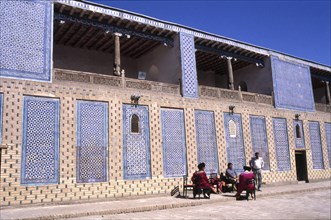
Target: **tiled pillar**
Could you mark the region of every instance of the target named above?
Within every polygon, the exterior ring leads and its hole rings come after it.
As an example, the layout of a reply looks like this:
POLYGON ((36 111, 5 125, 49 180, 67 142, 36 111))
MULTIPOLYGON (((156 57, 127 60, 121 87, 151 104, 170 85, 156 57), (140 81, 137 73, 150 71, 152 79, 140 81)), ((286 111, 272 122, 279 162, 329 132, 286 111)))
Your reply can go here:
POLYGON ((197 98, 198 96, 198 88, 197 75, 196 64, 195 53, 194 36, 184 33, 180 33, 180 45, 181 57, 182 81, 181 79, 182 87, 182 93, 183 97, 190 98, 197 98))

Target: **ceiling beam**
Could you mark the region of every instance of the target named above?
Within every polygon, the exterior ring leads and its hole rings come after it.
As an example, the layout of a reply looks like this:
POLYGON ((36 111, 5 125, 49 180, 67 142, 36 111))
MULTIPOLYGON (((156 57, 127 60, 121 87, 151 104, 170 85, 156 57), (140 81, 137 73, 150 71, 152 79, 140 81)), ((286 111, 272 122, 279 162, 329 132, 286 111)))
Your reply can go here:
POLYGON ((240 60, 246 61, 247 62, 256 64, 257 63, 263 66, 264 66, 264 61, 261 59, 257 59, 249 57, 243 56, 242 55, 230 52, 219 49, 208 47, 196 44, 195 47, 198 50, 210 53, 212 53, 216 54, 220 56, 224 56, 229 57, 236 58, 240 60))
POLYGON ((113 33, 117 33, 116 32, 129 35, 151 40, 157 41, 163 43, 167 43, 167 45, 172 46, 173 46, 173 39, 169 37, 156 36, 151 34, 142 32, 137 30, 127 29, 128 28, 118 27, 113 25, 100 23, 96 21, 87 19, 69 16, 57 13, 54 14, 54 19, 57 20, 64 20, 82 24, 92 26, 103 29, 105 31, 109 31, 113 33))

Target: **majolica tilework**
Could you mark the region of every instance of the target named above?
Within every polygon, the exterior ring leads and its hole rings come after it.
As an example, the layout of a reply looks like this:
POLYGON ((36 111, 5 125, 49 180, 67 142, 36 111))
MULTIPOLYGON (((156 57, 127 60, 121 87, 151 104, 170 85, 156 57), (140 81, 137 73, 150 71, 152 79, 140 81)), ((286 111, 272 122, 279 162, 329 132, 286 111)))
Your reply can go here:
POLYGON ((242 123, 241 116, 240 114, 224 113, 224 125, 225 133, 226 145, 227 159, 228 163, 233 163, 233 168, 238 172, 242 172, 243 170, 243 166, 246 165, 245 158, 244 146, 242 128, 242 123))
POLYGON ((185 132, 184 123, 184 114, 183 110, 177 109, 173 109, 161 108, 161 117, 163 152, 163 171, 165 177, 181 177, 186 174, 187 165, 186 160, 185 132))
POLYGON ((312 155, 313 169, 322 169, 324 168, 323 159, 323 154, 321 140, 319 124, 319 122, 309 122, 310 143, 311 147, 312 155))
POLYGON ((0 145, 2 142, 2 119, 3 105, 3 94, 0 93, 0 145))
POLYGON ((302 120, 294 120, 293 122, 293 126, 294 136, 296 148, 300 149, 305 148, 304 137, 303 129, 303 125, 302 120))
POLYGON ((282 118, 273 118, 273 124, 274 140, 276 151, 276 155, 277 165, 278 171, 287 171, 291 170, 290 156, 288 140, 287 128, 286 119, 282 118))
POLYGON ((325 132, 327 144, 328 154, 329 162, 329 166, 331 169, 331 123, 325 123, 325 132))
POLYGON ((108 147, 108 104, 103 102, 81 101, 77 101, 77 149, 77 177, 76 175, 77 182, 103 182, 107 180, 107 169, 108 147))
POLYGON ((135 179, 150 178, 151 174, 150 159, 149 130, 148 107, 138 105, 134 106, 125 104, 123 106, 123 149, 124 171, 124 179, 135 179), (139 120, 139 133, 131 133, 131 120, 133 115, 138 116, 139 120))
POLYGON ((309 67, 304 65, 292 63, 280 60, 276 57, 271 57, 272 65, 272 70, 273 82, 275 98, 275 107, 280 108, 297 110, 308 111, 315 111, 315 106, 314 99, 312 89, 311 76, 309 67))
POLYGON ((187 97, 194 98, 198 97, 198 84, 197 79, 196 62, 195 55, 194 36, 184 33, 180 33, 180 44, 181 54, 182 76, 182 93, 184 97, 187 97))
POLYGON ((268 170, 270 169, 269 160, 269 152, 268 145, 266 128, 265 117, 261 116, 250 116, 250 129, 252 144, 252 149, 253 155, 251 156, 254 156, 255 152, 259 152, 260 156, 262 157, 264 161, 264 165, 263 170, 268 170))
POLYGON ((59 103, 58 99, 31 97, 27 96, 24 97, 23 116, 23 136, 22 151, 21 174, 21 184, 44 184, 57 183, 59 176, 59 103))
POLYGON ((206 173, 218 173, 218 155, 216 139, 216 133, 215 126, 214 113, 210 111, 205 111, 195 110, 195 119, 196 133, 197 151, 197 155, 198 163, 204 162, 206 165, 206 173))
POLYGON ((52 51, 52 33, 53 5, 52 1, 0 1, 0 12, 1 16, 0 23, 1 30, 0 33, 0 65, 1 77, 8 77, 46 81, 51 81, 52 51))

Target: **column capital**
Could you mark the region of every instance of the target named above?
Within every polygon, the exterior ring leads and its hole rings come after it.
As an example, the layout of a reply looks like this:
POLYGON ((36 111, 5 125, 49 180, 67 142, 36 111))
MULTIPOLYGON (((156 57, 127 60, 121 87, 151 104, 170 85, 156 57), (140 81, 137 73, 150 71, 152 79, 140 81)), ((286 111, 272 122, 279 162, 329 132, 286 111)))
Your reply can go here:
POLYGON ((122 35, 122 33, 115 32, 114 35, 117 36, 121 37, 122 35))

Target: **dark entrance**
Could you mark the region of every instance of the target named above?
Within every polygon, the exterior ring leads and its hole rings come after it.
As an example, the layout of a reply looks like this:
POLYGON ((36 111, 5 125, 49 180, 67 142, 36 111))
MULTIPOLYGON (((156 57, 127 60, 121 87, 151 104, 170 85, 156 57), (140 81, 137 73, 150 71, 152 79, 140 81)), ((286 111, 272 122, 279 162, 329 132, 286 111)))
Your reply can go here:
POLYGON ((306 156, 306 151, 295 151, 295 158, 296 166, 297 180, 300 181, 304 181, 309 182, 308 179, 307 167, 306 156))

